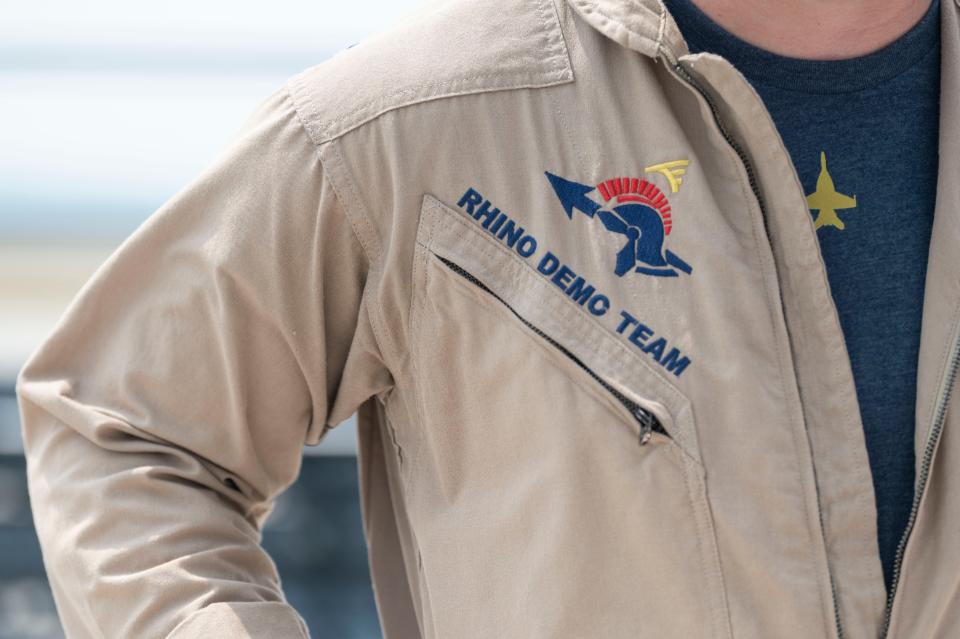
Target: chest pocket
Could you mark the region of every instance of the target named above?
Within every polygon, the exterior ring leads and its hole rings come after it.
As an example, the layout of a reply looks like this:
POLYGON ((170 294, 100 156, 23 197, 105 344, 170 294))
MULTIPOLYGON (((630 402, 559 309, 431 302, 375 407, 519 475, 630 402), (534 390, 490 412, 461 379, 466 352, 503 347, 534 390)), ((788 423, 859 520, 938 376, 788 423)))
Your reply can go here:
MULTIPOLYGON (((473 339, 488 357, 499 351, 506 362, 522 357, 529 344, 516 350, 471 323, 479 319, 474 312, 457 319, 456 325, 438 329, 424 336, 424 325, 435 321, 426 315, 440 310, 423 311, 425 306, 446 294, 436 289, 456 289, 492 314, 500 316, 533 339, 521 341, 540 342, 541 350, 552 351, 548 357, 591 394, 603 396, 602 400, 613 405, 616 412, 630 414, 623 420, 631 425, 640 443, 674 444, 699 464, 700 460, 690 402, 644 360, 598 323, 584 308, 571 300, 523 259, 455 209, 427 193, 423 202, 417 236, 411 317, 415 345, 419 337, 441 337, 445 329, 473 339)), ((480 356, 463 353, 462 358, 480 363, 480 356)), ((503 373, 509 382, 511 366, 504 364, 503 373)))
POLYGON ((459 211, 428 195, 424 196, 414 256, 410 348, 420 419, 406 471, 409 485, 425 487, 411 495, 411 517, 421 555, 425 600, 432 612, 426 636, 593 636, 599 617, 611 622, 603 627, 622 630, 623 636, 680 637, 726 636, 725 604, 691 406, 687 399, 575 302, 459 211), (683 615, 676 615, 677 597, 683 597, 683 615), (480 602, 464 611, 463 601, 480 602))

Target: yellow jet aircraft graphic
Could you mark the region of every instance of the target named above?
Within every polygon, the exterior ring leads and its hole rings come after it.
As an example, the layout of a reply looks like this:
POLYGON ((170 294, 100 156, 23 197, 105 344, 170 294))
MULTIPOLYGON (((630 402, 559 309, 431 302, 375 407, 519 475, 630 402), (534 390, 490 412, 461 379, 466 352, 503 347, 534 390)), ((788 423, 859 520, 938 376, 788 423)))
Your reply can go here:
POLYGON ((843 221, 837 215, 835 211, 857 207, 856 196, 851 197, 837 192, 832 179, 827 169, 825 152, 821 152, 821 170, 817 180, 815 192, 807 196, 808 207, 812 210, 819 210, 818 215, 814 221, 815 229, 825 226, 832 226, 842 230, 845 226, 843 221))

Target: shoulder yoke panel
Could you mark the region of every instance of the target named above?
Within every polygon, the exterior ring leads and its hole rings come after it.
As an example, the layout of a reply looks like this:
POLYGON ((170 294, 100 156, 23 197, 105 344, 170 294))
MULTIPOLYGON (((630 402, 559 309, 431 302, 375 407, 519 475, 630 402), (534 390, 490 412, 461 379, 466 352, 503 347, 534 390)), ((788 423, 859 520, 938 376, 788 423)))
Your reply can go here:
POLYGON ((288 86, 306 127, 316 144, 322 144, 388 111, 428 100, 457 95, 507 89, 541 87, 573 81, 573 73, 553 0, 447 0, 428 4, 406 20, 291 77, 288 86))

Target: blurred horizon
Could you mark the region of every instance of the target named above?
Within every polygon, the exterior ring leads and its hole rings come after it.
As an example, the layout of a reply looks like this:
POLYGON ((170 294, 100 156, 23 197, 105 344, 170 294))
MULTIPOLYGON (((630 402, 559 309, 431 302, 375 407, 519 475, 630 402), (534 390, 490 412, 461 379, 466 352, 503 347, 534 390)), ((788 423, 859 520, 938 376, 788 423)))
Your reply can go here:
POLYGON ((0 195, 0 245, 17 242, 115 245, 214 159, 253 108, 291 76, 386 28, 423 2, 364 0, 347 5, 331 4, 320 10, 300 0, 279 0, 268 7, 251 2, 173 0, 156 6, 107 0, 76 4, 44 0, 8 7, 0 27, 0 195))

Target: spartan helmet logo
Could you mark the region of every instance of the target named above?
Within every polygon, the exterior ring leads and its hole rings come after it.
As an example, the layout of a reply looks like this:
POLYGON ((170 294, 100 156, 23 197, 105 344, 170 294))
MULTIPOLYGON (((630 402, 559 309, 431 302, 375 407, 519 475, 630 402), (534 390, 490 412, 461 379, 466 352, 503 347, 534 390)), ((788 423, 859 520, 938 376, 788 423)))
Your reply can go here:
POLYGON ((639 178, 621 177, 606 180, 593 187, 570 181, 546 172, 547 177, 570 218, 574 209, 580 210, 589 216, 599 218, 605 229, 625 238, 625 242, 616 255, 614 274, 621 277, 631 270, 645 275, 676 277, 681 272, 690 274, 693 267, 663 246, 672 229, 671 207, 665 195, 651 182, 639 178), (586 196, 595 189, 604 197, 604 206, 586 196))

